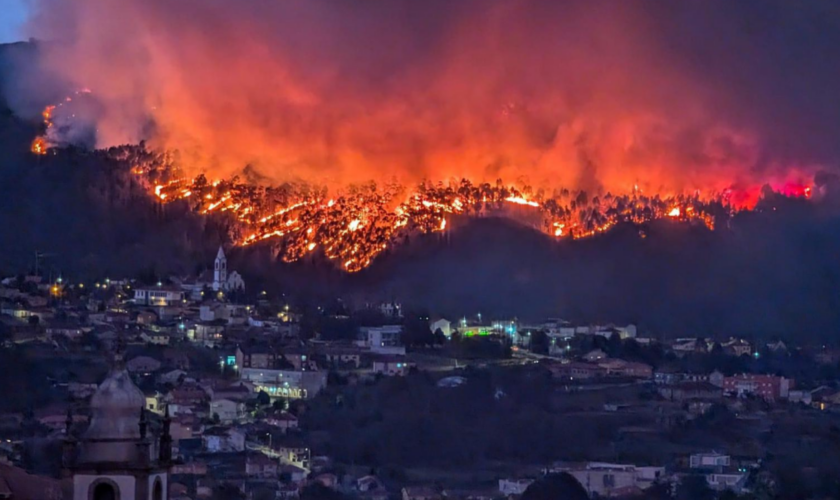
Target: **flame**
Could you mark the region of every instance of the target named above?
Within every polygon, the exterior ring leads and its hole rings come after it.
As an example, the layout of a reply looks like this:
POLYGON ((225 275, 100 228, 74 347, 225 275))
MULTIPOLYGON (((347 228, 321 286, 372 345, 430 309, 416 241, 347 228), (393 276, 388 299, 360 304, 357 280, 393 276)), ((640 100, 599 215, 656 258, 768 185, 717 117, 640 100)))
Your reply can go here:
MULTIPOLYGON (((362 270, 403 235, 413 231, 428 233, 446 231, 450 215, 480 215, 500 211, 509 203, 531 208, 542 217, 546 232, 557 238, 580 239, 604 233, 621 223, 644 224, 658 219, 671 218, 687 223, 697 223, 713 230, 718 219, 730 217, 739 211, 752 209, 757 199, 751 194, 732 191, 668 195, 648 194, 635 187, 620 195, 608 194, 590 199, 581 191, 559 191, 552 196, 525 194, 531 192, 527 186, 475 184, 466 179, 451 185, 422 183, 405 194, 402 186, 356 188, 328 199, 324 191, 295 186, 281 188, 257 188, 233 179, 208 182, 201 176, 194 179, 180 178, 153 185, 150 189, 157 198, 166 203, 184 200, 198 213, 231 212, 237 221, 234 231, 247 230, 237 241, 244 246, 271 239, 279 239, 281 256, 287 263, 299 260, 320 246, 327 259, 340 261, 342 269, 351 272, 362 270)), ((809 197, 810 187, 782 185, 778 191, 789 196, 809 197)))
POLYGON ((31 152, 38 155, 45 155, 47 152, 47 148, 48 148, 46 140, 44 137, 38 136, 32 143, 31 148, 31 152))

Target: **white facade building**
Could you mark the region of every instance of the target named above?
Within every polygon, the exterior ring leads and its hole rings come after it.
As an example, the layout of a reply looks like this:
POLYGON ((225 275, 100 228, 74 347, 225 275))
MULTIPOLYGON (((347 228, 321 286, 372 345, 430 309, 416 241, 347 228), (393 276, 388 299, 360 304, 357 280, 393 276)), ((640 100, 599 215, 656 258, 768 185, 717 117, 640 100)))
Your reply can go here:
POLYGON ((402 325, 388 325, 379 327, 361 327, 359 339, 356 343, 358 346, 369 349, 372 352, 383 354, 405 355, 405 348, 401 341, 402 331, 402 325))

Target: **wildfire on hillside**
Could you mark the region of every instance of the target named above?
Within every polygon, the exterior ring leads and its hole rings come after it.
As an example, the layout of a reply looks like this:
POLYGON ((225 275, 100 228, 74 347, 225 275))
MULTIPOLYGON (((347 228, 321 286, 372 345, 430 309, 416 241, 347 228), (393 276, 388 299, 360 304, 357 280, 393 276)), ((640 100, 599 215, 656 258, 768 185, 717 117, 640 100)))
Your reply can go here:
MULTIPOLYGON (((231 236, 237 245, 246 246, 269 240, 277 242, 281 257, 289 263, 319 251, 349 273, 365 269, 378 255, 413 232, 432 233, 447 231, 450 216, 481 216, 489 214, 507 214, 516 217, 524 211, 536 216, 541 230, 558 239, 581 239, 604 233, 622 223, 643 224, 662 219, 701 224, 711 230, 738 211, 754 209, 761 189, 729 189, 719 192, 680 194, 645 193, 637 185, 623 194, 606 193, 591 197, 584 191, 561 189, 547 195, 543 190, 535 193, 531 187, 506 184, 500 179, 493 183, 477 183, 465 178, 449 184, 424 182, 410 189, 395 183, 380 186, 373 182, 344 189, 340 194, 330 195, 327 188, 306 184, 290 184, 268 187, 240 181, 238 177, 210 181, 204 174, 193 178, 183 176, 166 154, 149 152, 139 145, 108 150, 113 157, 131 166, 131 171, 160 203, 184 202, 199 214, 228 213, 235 219, 231 236)), ((810 198, 811 187, 789 183, 773 189, 784 196, 810 198)), ((45 154, 49 145, 49 134, 35 139, 31 148, 35 154, 45 154)), ((52 127, 52 105, 43 114, 47 131, 52 127)))
MULTIPOLYGON (((203 176, 195 179, 178 179, 154 186, 154 194, 163 204, 184 199, 199 213, 230 212, 237 220, 242 234, 237 237, 236 242, 243 246, 274 238, 279 239, 282 258, 290 263, 318 250, 349 272, 358 271, 368 266, 379 254, 411 232, 431 233, 445 231, 450 215, 479 215, 503 212, 508 206, 536 212, 542 220, 542 230, 557 238, 581 239, 603 233, 621 223, 642 224, 665 218, 687 223, 701 223, 712 231, 717 221, 754 206, 733 204, 731 193, 676 195, 645 194, 635 189, 627 194, 588 198, 586 193, 563 190, 550 197, 498 182, 494 184, 475 184, 465 178, 455 185, 423 183, 408 193, 396 185, 380 189, 375 185, 357 187, 340 196, 330 197, 323 191, 310 192, 249 186, 236 180, 209 183, 203 176)), ((798 187, 785 195, 810 197, 810 188, 798 187)))

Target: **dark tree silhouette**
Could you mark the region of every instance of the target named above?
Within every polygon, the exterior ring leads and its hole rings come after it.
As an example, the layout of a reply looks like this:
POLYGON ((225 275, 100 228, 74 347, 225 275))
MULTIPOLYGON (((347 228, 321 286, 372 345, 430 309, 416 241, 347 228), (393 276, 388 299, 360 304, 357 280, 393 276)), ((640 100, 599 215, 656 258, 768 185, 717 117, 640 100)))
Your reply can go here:
POLYGON ((574 477, 567 473, 550 474, 536 481, 530 485, 522 495, 522 500, 588 500, 588 496, 586 491, 583 487, 574 477))

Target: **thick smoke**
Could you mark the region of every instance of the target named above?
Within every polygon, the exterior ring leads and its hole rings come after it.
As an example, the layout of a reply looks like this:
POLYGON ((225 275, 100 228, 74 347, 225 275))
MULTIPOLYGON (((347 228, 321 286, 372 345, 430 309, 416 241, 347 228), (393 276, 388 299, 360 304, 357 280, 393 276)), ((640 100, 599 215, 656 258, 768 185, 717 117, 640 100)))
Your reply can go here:
MULTIPOLYGON (((30 27, 32 36, 45 41, 39 64, 55 79, 75 89, 89 88, 98 105, 93 115, 98 147, 147 140, 154 146, 180 151, 187 167, 221 178, 247 168, 271 179, 352 182, 393 178, 443 180, 456 177, 592 189, 713 189, 795 178, 832 165, 840 155, 840 10, 833 0, 797 3, 773 0, 671 2, 663 0, 590 1, 392 0, 32 0, 37 14, 30 27)), ((30 102, 39 85, 17 85, 17 102, 30 102)))

